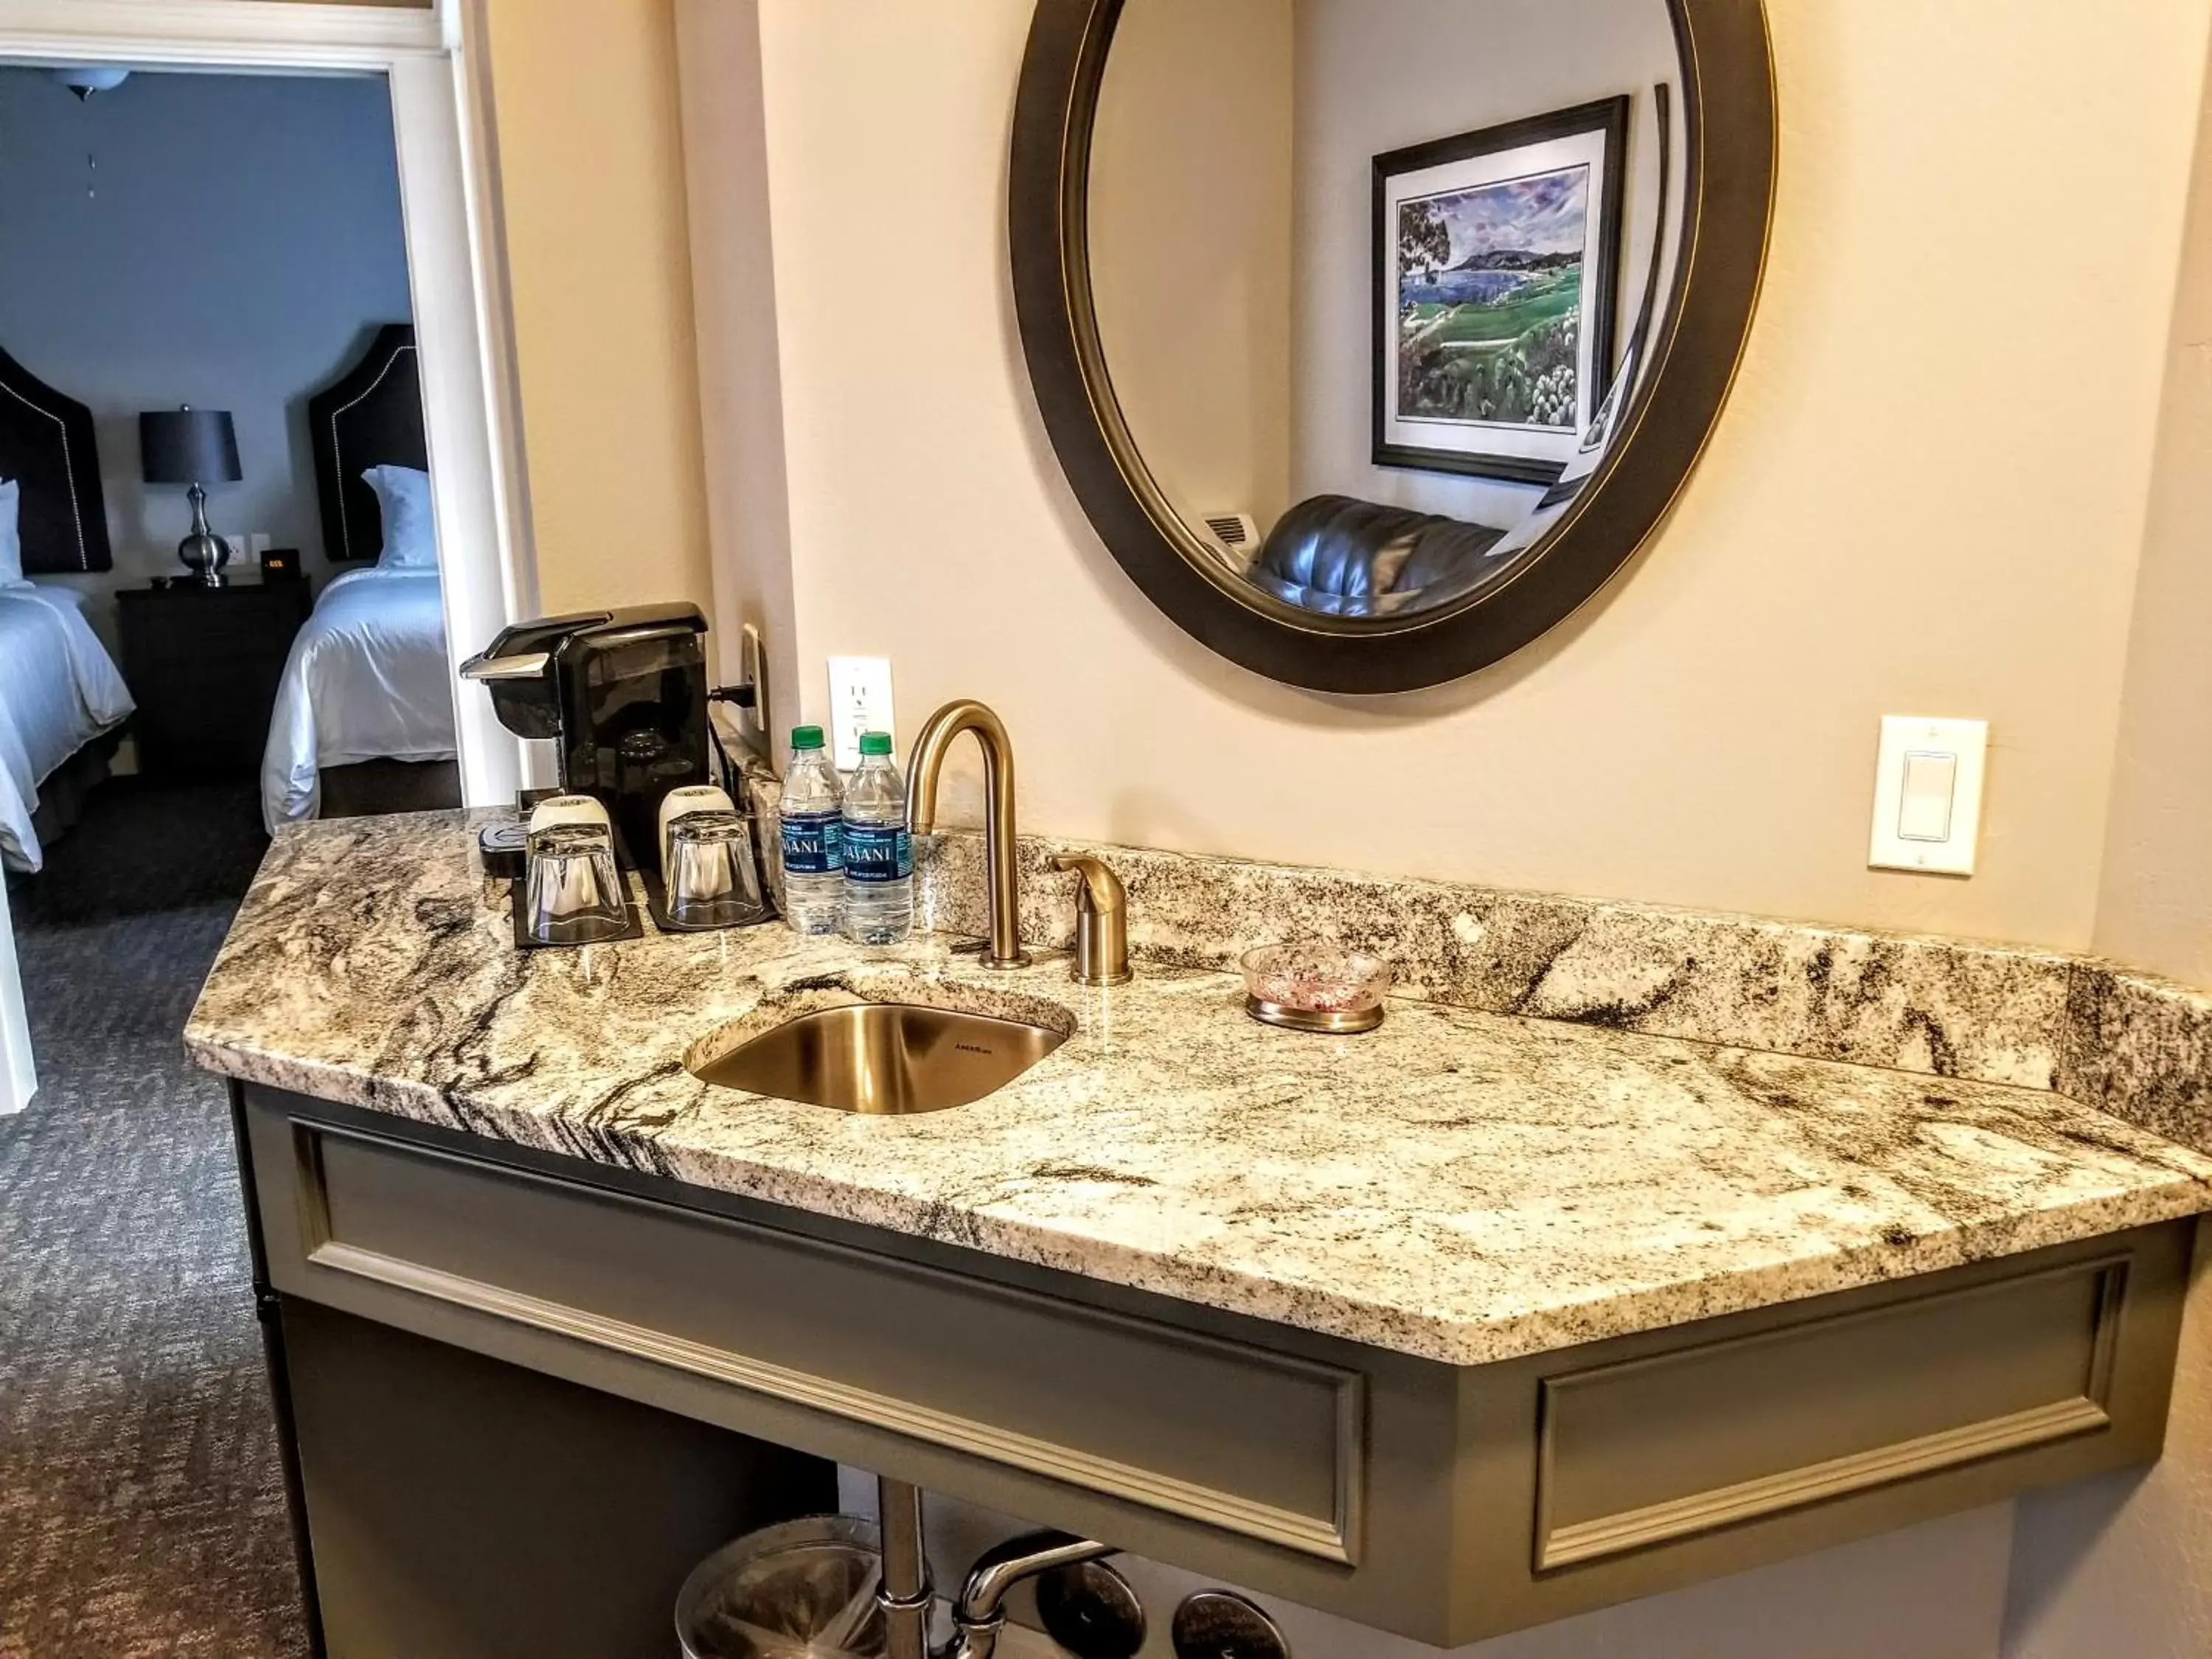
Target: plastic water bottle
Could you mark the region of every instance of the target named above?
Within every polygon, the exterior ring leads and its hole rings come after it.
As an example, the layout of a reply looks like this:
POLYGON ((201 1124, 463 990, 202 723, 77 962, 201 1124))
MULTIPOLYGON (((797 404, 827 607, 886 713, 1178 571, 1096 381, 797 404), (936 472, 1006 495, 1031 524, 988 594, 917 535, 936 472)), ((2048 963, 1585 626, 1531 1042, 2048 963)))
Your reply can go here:
POLYGON ((859 741, 862 759, 845 793, 842 820, 845 893, 844 927, 848 939, 865 945, 890 945, 905 940, 911 932, 913 910, 911 842, 907 822, 904 784, 891 758, 891 738, 887 732, 864 732, 859 741))
POLYGON ((795 930, 805 934, 831 935, 840 931, 844 898, 842 821, 843 791, 838 773, 823 749, 823 732, 818 726, 804 725, 792 732, 793 760, 784 781, 779 814, 787 921, 795 930))

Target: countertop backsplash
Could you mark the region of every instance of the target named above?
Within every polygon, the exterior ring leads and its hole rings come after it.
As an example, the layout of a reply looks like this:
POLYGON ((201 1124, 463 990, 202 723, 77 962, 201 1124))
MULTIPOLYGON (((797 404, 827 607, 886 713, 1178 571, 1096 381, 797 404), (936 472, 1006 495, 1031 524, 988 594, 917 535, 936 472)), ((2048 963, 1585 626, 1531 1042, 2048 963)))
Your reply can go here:
MULTIPOLYGON (((1054 853, 1081 851, 1103 857, 1127 887, 1130 950, 1137 960, 1212 969, 1230 968, 1251 946, 1309 933, 1389 957, 1399 972, 1395 994, 1443 1004, 2062 1092, 2202 1150, 2212 1151, 2212 994, 2089 956, 2024 946, 1431 880, 1367 874, 1023 835, 1021 936, 1032 946, 1066 950, 1074 938, 1076 878, 1049 868, 1054 853)), ((917 839, 917 926, 970 934, 985 931, 981 834, 957 830, 917 839)), ((756 803, 773 815, 775 780, 754 777, 756 803)))
MULTIPOLYGON (((1030 945, 1066 949, 1073 936, 1075 879, 1049 869, 1054 852, 1093 852, 1117 870, 1128 890, 1130 946, 1137 959, 1218 969, 1254 945, 1310 933, 1390 957, 1400 970, 1396 994, 1450 1005, 1963 1079, 2061 1091, 2201 1149, 2212 1150, 2212 994, 2095 958, 2028 947, 1435 881, 1366 875, 1024 835, 1022 935, 1030 945)), ((918 841, 918 916, 927 926, 969 933, 983 929, 981 834, 957 830, 918 841)))

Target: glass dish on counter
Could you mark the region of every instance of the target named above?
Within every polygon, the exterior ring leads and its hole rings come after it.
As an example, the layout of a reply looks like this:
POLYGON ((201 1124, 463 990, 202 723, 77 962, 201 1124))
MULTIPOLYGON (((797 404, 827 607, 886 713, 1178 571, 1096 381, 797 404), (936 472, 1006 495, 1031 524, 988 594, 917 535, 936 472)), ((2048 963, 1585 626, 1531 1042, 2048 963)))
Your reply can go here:
POLYGON ((1245 982, 1247 1012, 1263 1022, 1294 1030, 1330 1033, 1349 1033, 1370 1030, 1381 1024, 1394 971, 1387 962, 1323 939, 1304 939, 1255 948, 1239 959, 1245 982))

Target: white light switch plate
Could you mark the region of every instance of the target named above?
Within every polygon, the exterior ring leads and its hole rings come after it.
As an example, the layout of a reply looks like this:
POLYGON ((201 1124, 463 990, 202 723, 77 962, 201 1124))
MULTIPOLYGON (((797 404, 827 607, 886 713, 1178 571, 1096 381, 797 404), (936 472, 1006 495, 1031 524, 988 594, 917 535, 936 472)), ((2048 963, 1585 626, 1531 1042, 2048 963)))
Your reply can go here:
POLYGON ((892 733, 896 755, 896 741, 893 716, 890 665, 886 658, 834 656, 828 659, 831 712, 831 738, 834 763, 840 770, 850 772, 860 765, 859 738, 864 731, 881 731, 892 733))
POLYGON ((1872 867, 1971 876, 1975 866, 1988 732, 1986 720, 1887 715, 1882 720, 1869 861, 1872 867))

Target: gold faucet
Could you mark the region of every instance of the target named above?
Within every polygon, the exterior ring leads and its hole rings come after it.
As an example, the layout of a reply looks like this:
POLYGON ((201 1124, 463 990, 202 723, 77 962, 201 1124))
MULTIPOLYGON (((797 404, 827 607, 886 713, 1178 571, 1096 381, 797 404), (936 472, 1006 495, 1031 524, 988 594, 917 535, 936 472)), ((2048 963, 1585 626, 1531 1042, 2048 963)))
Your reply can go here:
POLYGON ((1030 964, 1019 941, 1019 884, 1017 861, 1014 763, 1011 740, 1003 722, 989 708, 972 699, 960 699, 941 707, 925 725, 915 743, 908 775, 908 822, 913 835, 934 831, 939 777, 947 749, 960 732, 974 731, 983 750, 988 799, 986 826, 987 895, 989 940, 980 963, 988 969, 1015 969, 1030 964))

